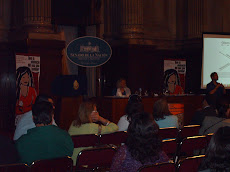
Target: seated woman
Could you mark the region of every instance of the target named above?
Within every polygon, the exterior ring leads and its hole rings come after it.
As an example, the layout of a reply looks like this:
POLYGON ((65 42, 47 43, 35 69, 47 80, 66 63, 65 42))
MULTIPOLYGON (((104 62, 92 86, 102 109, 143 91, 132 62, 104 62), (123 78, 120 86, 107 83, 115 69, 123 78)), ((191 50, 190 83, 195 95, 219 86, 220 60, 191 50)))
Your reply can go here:
POLYGON ((225 172, 230 171, 230 128, 229 126, 225 126, 218 129, 212 137, 207 149, 205 158, 201 165, 202 172, 209 172, 214 171, 225 172))
POLYGON ((126 107, 126 115, 122 116, 118 122, 119 131, 127 131, 129 124, 132 118, 133 114, 144 111, 143 104, 141 103, 129 103, 129 101, 126 107))
POLYGON ((158 100, 154 103, 153 112, 153 116, 155 121, 159 126, 159 128, 176 127, 179 128, 178 117, 176 115, 172 115, 169 110, 167 100, 163 98, 158 100))
MULTIPOLYGON (((114 132, 118 130, 118 126, 115 124, 100 116, 98 112, 97 111, 96 104, 92 103, 94 102, 87 101, 85 102, 84 102, 80 105, 78 113, 76 116, 76 120, 73 121, 68 131, 69 134, 72 135, 91 134, 103 134, 110 133, 114 132), (101 122, 103 125, 96 124, 95 122, 101 122)), ((76 160, 78 153, 84 148, 75 148, 73 154, 72 158, 73 160, 75 166, 76 164, 76 160)))
POLYGON ((127 131, 129 124, 132 118, 132 115, 136 113, 144 111, 144 108, 142 103, 140 102, 142 101, 140 96, 139 96, 135 94, 134 94, 129 97, 128 103, 125 109, 126 115, 123 115, 118 122, 119 131, 127 131))
POLYGON ((124 78, 120 78, 117 82, 117 86, 116 90, 114 90, 112 94, 114 95, 112 96, 125 97, 129 97, 131 95, 131 91, 130 90, 127 86, 126 84, 126 80, 124 78))
POLYGON ((161 140, 158 135, 158 131, 159 129, 158 125, 154 121, 152 115, 145 112, 141 112, 143 113, 138 113, 134 115, 129 125, 128 130, 128 135, 127 139, 126 144, 120 147, 114 157, 110 170, 112 172, 136 172, 141 166, 151 164, 159 163, 163 162, 167 162, 169 159, 165 153, 161 149, 161 140))

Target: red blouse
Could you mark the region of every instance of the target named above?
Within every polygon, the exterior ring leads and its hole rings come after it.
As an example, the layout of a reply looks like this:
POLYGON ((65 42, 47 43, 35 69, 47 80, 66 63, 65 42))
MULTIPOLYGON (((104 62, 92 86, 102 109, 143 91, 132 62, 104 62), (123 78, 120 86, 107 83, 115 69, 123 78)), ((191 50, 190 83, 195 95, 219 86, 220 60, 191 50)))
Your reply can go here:
POLYGON ((36 96, 37 98, 36 91, 33 87, 29 87, 28 93, 26 97, 22 95, 20 95, 19 99, 16 104, 16 109, 15 111, 16 115, 20 115, 32 110, 32 106, 35 102, 36 96), (20 102, 23 102, 21 103, 20 104, 19 106, 19 101, 20 102))

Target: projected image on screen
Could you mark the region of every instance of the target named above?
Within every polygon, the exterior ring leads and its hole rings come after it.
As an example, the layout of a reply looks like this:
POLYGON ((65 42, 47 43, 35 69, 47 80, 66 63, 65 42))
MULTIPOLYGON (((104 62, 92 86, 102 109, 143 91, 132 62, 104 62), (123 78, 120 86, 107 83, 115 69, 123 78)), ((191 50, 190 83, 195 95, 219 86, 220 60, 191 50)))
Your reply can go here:
POLYGON ((205 89, 207 84, 211 81, 210 74, 213 72, 217 72, 219 78, 217 82, 222 83, 225 87, 226 88, 230 88, 230 35, 207 34, 203 34, 203 53, 202 64, 201 89, 205 89))

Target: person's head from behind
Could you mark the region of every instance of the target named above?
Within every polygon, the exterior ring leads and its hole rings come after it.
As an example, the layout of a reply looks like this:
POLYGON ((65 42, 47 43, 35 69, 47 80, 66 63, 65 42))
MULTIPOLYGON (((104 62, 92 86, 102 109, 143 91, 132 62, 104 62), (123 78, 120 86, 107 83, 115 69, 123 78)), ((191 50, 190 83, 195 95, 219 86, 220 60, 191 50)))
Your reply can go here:
POLYGON ((117 82, 117 88, 125 88, 126 86, 126 79, 124 78, 120 78, 117 82))
POLYGON ((215 72, 214 72, 210 74, 210 76, 212 80, 213 81, 217 81, 218 79, 218 74, 215 72))
POLYGON ((43 94, 41 94, 37 96, 35 102, 35 103, 44 102, 42 101, 46 102, 50 102, 52 105, 54 110, 55 108, 55 106, 53 100, 50 96, 43 94))
POLYGON ((151 114, 144 112, 140 112, 142 113, 138 113, 134 114, 128 128, 128 135, 126 143, 127 147, 133 158, 142 163, 144 163, 150 161, 152 157, 157 156, 160 151, 161 145, 161 140, 158 135, 159 127, 155 122, 151 114))
POLYGON ((143 112, 144 110, 143 104, 139 102, 131 103, 133 102, 128 102, 127 107, 126 105, 125 113, 126 111, 128 121, 131 121, 132 120, 132 116, 137 113, 143 112))
POLYGON ((230 109, 229 104, 230 104, 228 96, 223 96, 219 99, 218 100, 216 106, 218 113, 218 115, 219 117, 228 118, 230 117, 230 109))
POLYGON ((154 103, 153 110, 153 114, 154 120, 159 121, 157 120, 165 119, 165 116, 170 115, 172 114, 170 113, 167 101, 165 98, 162 98, 158 100, 154 103))
POLYGON ((218 129, 212 137, 207 149, 206 154, 205 163, 207 167, 215 170, 224 171, 228 168, 229 171, 230 165, 230 128, 229 126, 225 126, 218 129))
POLYGON ((133 94, 129 96, 128 103, 141 103, 142 101, 142 100, 141 96, 137 95, 138 94, 133 94))
POLYGON ((54 110, 52 104, 49 102, 41 101, 36 103, 32 106, 32 110, 33 120, 36 126, 42 126, 51 125, 53 120, 54 114, 54 110))
POLYGON ((93 111, 97 111, 97 108, 95 103, 91 101, 86 101, 82 103, 81 103, 79 107, 78 113, 75 121, 74 122, 74 126, 78 126, 79 128, 82 124, 91 123, 92 123, 91 114, 93 111))

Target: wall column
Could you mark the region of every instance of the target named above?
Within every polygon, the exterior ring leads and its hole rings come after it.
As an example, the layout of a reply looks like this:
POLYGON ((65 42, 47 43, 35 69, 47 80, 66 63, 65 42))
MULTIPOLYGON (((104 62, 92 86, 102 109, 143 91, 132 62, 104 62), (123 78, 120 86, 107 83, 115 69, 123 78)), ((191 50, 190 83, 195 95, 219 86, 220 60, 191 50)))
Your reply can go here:
POLYGON ((104 24, 105 22, 104 29, 104 35, 103 35, 105 40, 110 41, 118 37, 118 33, 120 28, 119 27, 120 23, 119 25, 119 1, 117 0, 104 0, 104 24))
POLYGON ((51 0, 24 0, 24 28, 29 32, 52 33, 53 32, 51 22, 51 0))
POLYGON ((4 42, 8 41, 8 36, 10 20, 10 16, 11 10, 10 11, 11 0, 0 0, 0 42, 4 42))
POLYGON ((143 0, 120 0, 121 10, 121 26, 120 24, 121 32, 121 37, 126 39, 135 38, 143 38, 144 33, 143 26, 143 0))

